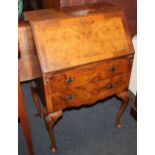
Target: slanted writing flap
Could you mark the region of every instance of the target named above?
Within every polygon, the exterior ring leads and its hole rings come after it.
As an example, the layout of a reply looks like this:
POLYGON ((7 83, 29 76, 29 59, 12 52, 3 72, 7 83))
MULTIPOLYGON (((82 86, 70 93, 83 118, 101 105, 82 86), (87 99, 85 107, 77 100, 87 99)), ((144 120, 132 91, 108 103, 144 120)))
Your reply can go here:
POLYGON ((123 21, 122 13, 108 13, 104 14, 102 13, 98 13, 84 16, 80 16, 69 18, 53 19, 36 22, 31 23, 37 49, 39 57, 43 72, 50 72, 85 64, 103 60, 121 56, 133 53, 133 50, 131 42, 128 31, 127 31, 123 21))

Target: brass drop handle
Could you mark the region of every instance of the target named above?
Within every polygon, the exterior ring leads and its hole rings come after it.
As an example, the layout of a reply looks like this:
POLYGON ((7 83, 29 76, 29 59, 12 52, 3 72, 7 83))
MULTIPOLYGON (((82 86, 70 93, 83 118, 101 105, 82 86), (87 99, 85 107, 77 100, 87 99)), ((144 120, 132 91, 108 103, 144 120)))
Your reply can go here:
POLYGON ((133 57, 129 57, 129 62, 131 65, 133 61, 133 57))
POLYGON ((110 69, 111 72, 114 73, 118 70, 117 69, 116 66, 112 66, 110 69))
POLYGON ((65 83, 71 84, 74 80, 75 82, 75 78, 74 77, 70 77, 65 80, 67 82, 65 83))
POLYGON ((116 85, 113 83, 107 85, 107 89, 113 89, 116 85))
POLYGON ((76 95, 74 94, 70 94, 67 96, 67 100, 72 100, 76 98, 76 95))

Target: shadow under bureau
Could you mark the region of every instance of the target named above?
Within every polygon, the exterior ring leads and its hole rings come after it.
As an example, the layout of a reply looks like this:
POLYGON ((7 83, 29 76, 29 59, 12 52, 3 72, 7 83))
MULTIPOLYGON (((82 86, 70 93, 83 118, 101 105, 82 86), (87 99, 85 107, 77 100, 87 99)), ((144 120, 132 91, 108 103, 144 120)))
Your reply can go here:
POLYGON ((61 8, 25 12, 25 15, 30 23, 32 30, 41 68, 42 76, 41 78, 36 80, 38 92, 43 100, 44 106, 44 114, 45 122, 51 141, 51 147, 52 151, 56 151, 56 146, 53 129, 56 122, 62 115, 64 109, 79 107, 96 103, 96 101, 110 97, 115 95, 123 101, 117 113, 116 120, 116 125, 118 128, 122 127, 121 121, 121 117, 128 104, 129 95, 128 90, 133 57, 134 54, 133 47, 127 27, 125 18, 122 10, 106 3, 101 3, 99 4, 91 4, 91 5, 59 9, 61 8))

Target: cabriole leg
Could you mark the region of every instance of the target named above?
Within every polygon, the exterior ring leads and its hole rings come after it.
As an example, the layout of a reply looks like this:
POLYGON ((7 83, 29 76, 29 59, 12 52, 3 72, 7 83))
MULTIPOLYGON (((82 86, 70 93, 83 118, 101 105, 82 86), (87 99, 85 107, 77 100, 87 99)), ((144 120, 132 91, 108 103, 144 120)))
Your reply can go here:
POLYGON ((39 99, 37 93, 37 87, 34 81, 32 81, 31 88, 31 92, 34 100, 35 106, 36 104, 37 111, 35 115, 37 116, 35 117, 41 117, 41 106, 39 102, 39 99))
POLYGON ((46 127, 49 134, 51 143, 51 147, 50 148, 52 152, 54 152, 58 149, 57 148, 55 140, 54 130, 54 126, 57 121, 62 115, 62 111, 59 111, 48 114, 47 113, 46 109, 44 107, 44 118, 46 127))
POLYGON ((119 94, 116 96, 122 100, 122 102, 118 112, 117 113, 116 120, 116 124, 117 128, 122 128, 121 118, 124 112, 127 107, 129 100, 129 92, 127 91, 124 92, 119 94))

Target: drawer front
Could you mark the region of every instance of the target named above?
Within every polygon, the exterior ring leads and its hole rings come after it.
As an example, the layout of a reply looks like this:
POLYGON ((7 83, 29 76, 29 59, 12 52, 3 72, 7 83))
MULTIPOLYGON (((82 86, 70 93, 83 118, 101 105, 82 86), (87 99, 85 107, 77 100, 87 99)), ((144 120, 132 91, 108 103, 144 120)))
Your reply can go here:
POLYGON ((113 95, 119 93, 128 89, 129 80, 130 78, 130 74, 122 74, 124 75, 119 75, 114 77, 98 81, 95 81, 90 83, 86 85, 80 86, 66 90, 62 90, 58 92, 56 92, 52 95, 52 99, 53 103, 54 111, 60 110, 71 107, 78 107, 82 105, 92 104, 93 103, 97 101, 113 95))
POLYGON ((83 67, 79 67, 76 69, 69 70, 61 74, 57 75, 51 77, 50 84, 52 88, 53 91, 56 92, 60 90, 65 90, 77 87, 77 86, 81 86, 86 85, 89 83, 102 80, 106 78, 108 78, 121 74, 126 73, 130 73, 132 64, 131 62, 131 58, 127 57, 125 58, 117 59, 104 62, 102 62, 85 66, 83 67))

